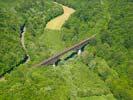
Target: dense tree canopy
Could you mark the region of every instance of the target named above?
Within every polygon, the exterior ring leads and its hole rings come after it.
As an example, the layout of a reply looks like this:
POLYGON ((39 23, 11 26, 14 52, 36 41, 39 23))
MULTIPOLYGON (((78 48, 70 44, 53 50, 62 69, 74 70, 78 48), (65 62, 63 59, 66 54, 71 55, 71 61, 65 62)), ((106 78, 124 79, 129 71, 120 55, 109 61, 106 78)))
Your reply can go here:
POLYGON ((12 99, 17 100, 44 100, 89 100, 133 100, 133 44, 133 33, 132 35, 133 18, 132 14, 133 8, 133 4, 132 0, 35 0, 21 0, 19 1, 15 0, 12 2, 12 0, 5 0, 5 2, 1 1, 0 2, 1 7, 0 12, 0 49, 0 74, 2 74, 9 69, 16 66, 22 60, 24 56, 24 52, 20 44, 19 37, 19 28, 25 21, 27 29, 25 36, 25 43, 28 53, 31 57, 31 61, 27 64, 23 64, 18 66, 18 68, 13 71, 9 74, 5 74, 5 80, 0 82, 0 98, 10 100, 12 99), (90 42, 90 44, 86 46, 84 52, 79 56, 74 56, 68 60, 63 59, 71 53, 71 52, 62 57, 62 60, 55 69, 51 66, 41 66, 40 68, 36 68, 34 65, 45 59, 81 41, 89 37, 94 34, 96 34, 96 39, 90 42), (48 21, 63 13, 63 10, 60 5, 53 3, 53 1, 57 2, 66 6, 74 8, 76 11, 65 23, 60 31, 52 30, 44 29, 48 21), (7 8, 7 3, 10 3, 7 8), (8 2, 11 1, 12 3, 8 2))
POLYGON ((28 31, 33 35, 41 34, 42 33, 47 22, 54 17, 62 13, 62 8, 59 6, 51 2, 40 0, 36 1, 32 0, 14 1, 16 0, 6 0, 5 2, 1 1, 0 2, 1 7, 0 10, 0 50, 0 59, 1 57, 0 64, 0 75, 1 75, 7 71, 21 64, 24 58, 25 53, 22 48, 20 41, 19 35, 20 31, 20 26, 22 26, 25 22, 27 31, 28 31), (10 4, 9 6, 6 4, 10 4))

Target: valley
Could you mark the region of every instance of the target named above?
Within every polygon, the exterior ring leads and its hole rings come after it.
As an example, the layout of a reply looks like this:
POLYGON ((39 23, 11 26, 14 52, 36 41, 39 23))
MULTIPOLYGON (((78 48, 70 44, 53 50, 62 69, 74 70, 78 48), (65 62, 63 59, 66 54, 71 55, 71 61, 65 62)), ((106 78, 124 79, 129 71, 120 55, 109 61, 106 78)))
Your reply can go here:
POLYGON ((2 76, 0 79, 0 100, 132 100, 133 98, 133 77, 132 79, 133 73, 133 49, 132 18, 133 4, 132 0, 6 0, 4 1, 0 1, 0 76, 2 76), (92 37, 95 39, 90 39, 92 37))

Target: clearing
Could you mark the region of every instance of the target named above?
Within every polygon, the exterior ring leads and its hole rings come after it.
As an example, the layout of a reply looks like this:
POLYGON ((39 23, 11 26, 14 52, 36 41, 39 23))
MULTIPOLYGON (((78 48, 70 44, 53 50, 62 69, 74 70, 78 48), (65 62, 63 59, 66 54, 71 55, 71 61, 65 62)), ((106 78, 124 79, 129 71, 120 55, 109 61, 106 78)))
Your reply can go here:
POLYGON ((66 6, 59 4, 63 7, 64 13, 63 14, 53 19, 47 23, 46 28, 46 29, 59 30, 60 30, 63 25, 64 24, 67 19, 68 21, 68 19, 72 13, 73 14, 75 11, 75 10, 66 6))

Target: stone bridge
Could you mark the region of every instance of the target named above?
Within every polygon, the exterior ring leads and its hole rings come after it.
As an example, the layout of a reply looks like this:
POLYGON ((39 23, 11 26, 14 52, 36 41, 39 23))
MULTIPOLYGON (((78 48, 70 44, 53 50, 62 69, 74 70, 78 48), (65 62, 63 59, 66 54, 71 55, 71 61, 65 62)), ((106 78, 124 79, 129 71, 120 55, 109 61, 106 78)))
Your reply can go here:
POLYGON ((58 61, 60 60, 61 56, 62 56, 68 52, 72 51, 76 51, 78 55, 80 55, 82 51, 81 49, 84 48, 88 43, 89 45, 89 42, 93 39, 94 39, 96 34, 91 37, 80 42, 81 43, 76 44, 73 46, 64 50, 64 51, 57 54, 53 56, 48 59, 43 61, 39 64, 37 66, 47 65, 45 66, 50 65, 51 65, 55 66, 58 61))

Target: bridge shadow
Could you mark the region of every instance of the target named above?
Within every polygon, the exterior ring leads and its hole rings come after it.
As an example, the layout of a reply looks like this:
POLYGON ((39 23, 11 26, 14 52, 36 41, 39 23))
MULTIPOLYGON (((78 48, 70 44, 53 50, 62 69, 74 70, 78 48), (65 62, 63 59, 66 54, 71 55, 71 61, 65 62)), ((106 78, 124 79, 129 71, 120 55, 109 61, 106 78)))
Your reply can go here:
MULTIPOLYGON (((75 57, 78 53, 78 50, 76 50, 73 52, 65 58, 63 60, 66 61, 70 59, 75 57)), ((55 64, 57 67, 58 65, 62 60, 60 59, 56 61, 55 64)), ((80 49, 83 53, 84 52, 86 45, 85 45, 80 49)))
POLYGON ((78 52, 74 52, 68 56, 63 60, 66 61, 74 57, 77 53, 78 52))
MULTIPOLYGON (((66 61, 74 57, 78 54, 78 50, 74 52, 64 59, 64 61, 66 61)), ((82 52, 84 52, 85 48, 86 45, 84 45, 81 49, 82 52)))
POLYGON ((57 66, 61 60, 62 59, 60 59, 56 61, 55 64, 57 66))
MULTIPOLYGON (((77 52, 74 52, 65 58, 63 60, 66 61, 72 58, 77 55, 77 52)), ((55 64, 57 67, 59 65, 62 60, 61 59, 60 59, 56 61, 55 64)))

